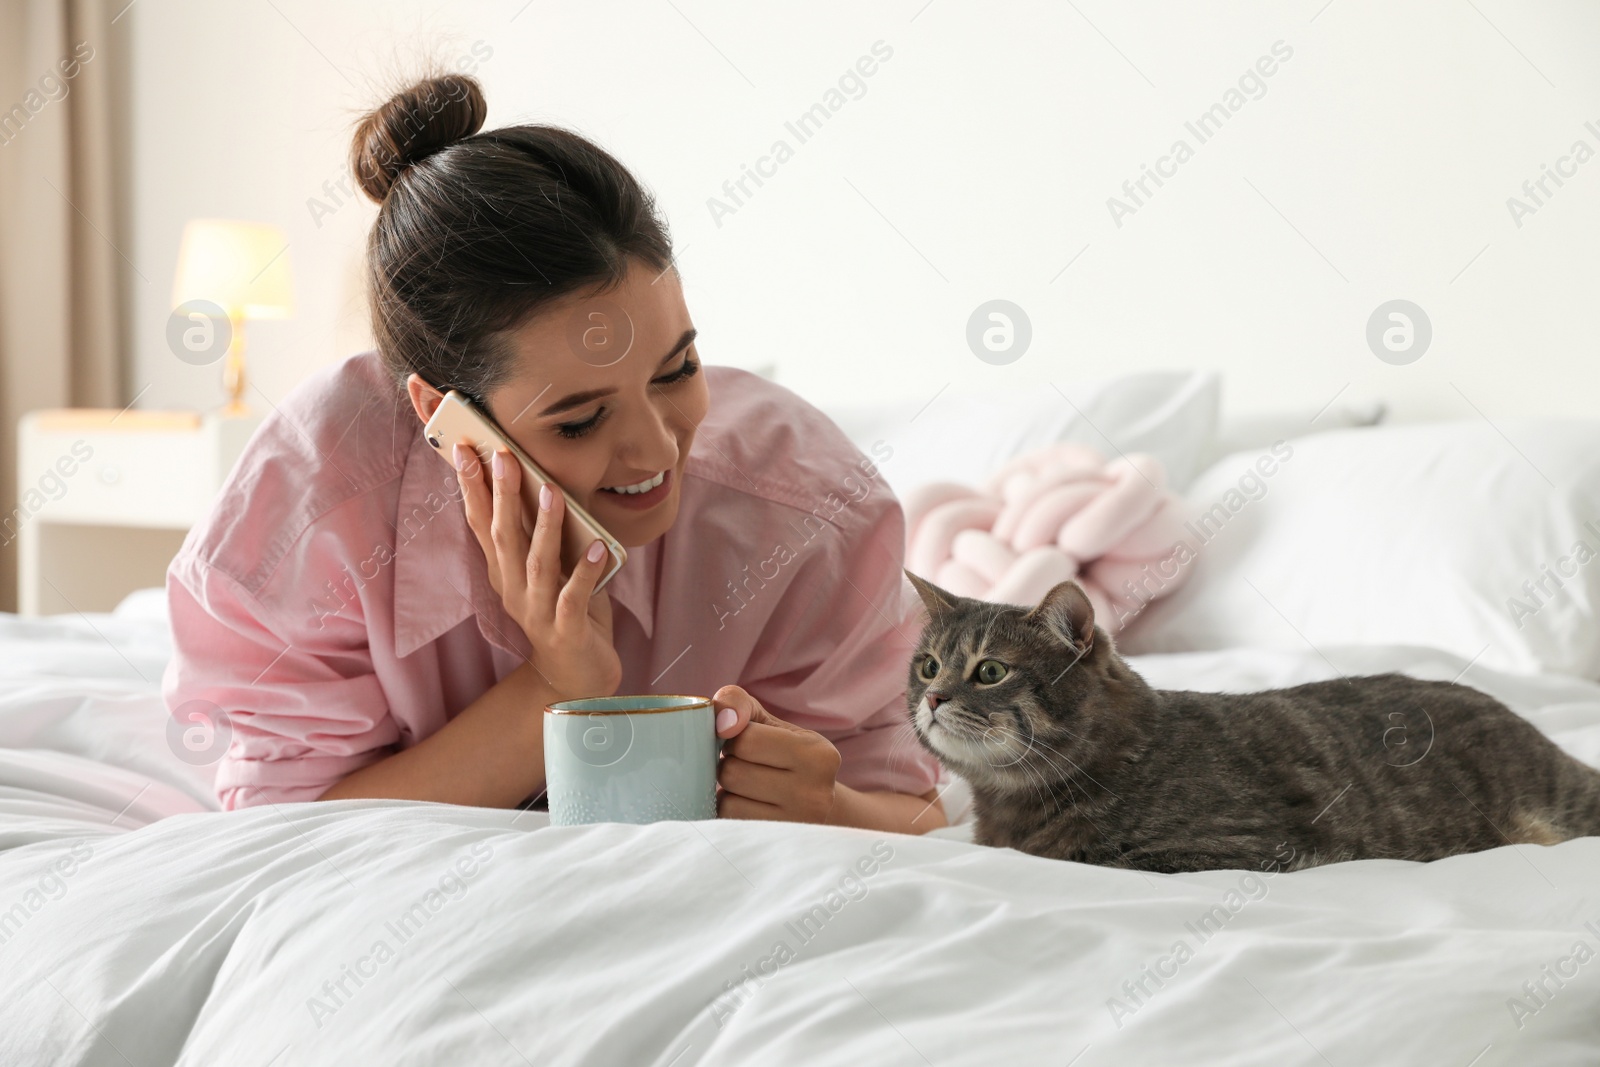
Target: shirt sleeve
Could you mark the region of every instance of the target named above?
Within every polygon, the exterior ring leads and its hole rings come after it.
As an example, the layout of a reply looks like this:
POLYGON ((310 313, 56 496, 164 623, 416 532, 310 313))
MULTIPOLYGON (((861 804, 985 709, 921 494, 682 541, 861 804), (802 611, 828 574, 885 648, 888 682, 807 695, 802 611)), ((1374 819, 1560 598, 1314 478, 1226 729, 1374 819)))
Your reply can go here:
POLYGON ((908 598, 916 596, 903 576, 904 518, 900 504, 885 485, 856 502, 845 501, 841 512, 857 509, 847 522, 828 524, 795 554, 796 571, 751 658, 743 687, 775 715, 827 737, 842 755, 837 781, 858 790, 923 794, 935 787, 940 769, 937 760, 921 745, 910 724, 905 695, 910 661, 921 625, 908 598))
POLYGON ((170 713, 189 721, 192 701, 225 724, 216 732, 229 740, 217 766, 214 788, 225 811, 259 804, 314 800, 345 776, 388 755, 399 733, 373 668, 363 622, 346 615, 307 613, 303 620, 274 619, 263 604, 233 578, 182 551, 168 570, 167 585, 174 651, 163 677, 163 696, 170 713))

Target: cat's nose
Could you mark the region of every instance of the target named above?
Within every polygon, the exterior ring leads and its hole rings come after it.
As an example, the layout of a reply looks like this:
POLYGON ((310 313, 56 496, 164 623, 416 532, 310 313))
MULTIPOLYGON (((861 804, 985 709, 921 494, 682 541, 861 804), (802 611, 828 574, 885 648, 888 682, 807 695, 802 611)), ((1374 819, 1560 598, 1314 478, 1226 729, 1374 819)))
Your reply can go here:
POLYGON ((933 689, 925 690, 924 697, 931 711, 937 708, 938 704, 948 699, 947 695, 941 693, 933 689))

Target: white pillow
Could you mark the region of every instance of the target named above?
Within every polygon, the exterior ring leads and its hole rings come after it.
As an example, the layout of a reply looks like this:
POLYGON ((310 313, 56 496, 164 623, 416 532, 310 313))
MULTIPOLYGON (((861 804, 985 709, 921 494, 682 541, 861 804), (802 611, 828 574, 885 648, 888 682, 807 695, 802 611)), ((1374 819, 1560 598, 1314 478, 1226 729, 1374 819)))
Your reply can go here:
POLYGON ((901 498, 918 486, 947 480, 979 488, 1006 460, 1049 444, 1070 441, 1092 446, 1112 458, 1121 453, 1147 452, 1162 461, 1168 485, 1181 492, 1193 476, 1217 425, 1219 401, 1218 377, 1210 371, 1146 372, 1102 381, 1061 383, 1060 392, 1048 384, 1026 391, 973 393, 954 385, 934 395, 938 383, 928 385, 928 395, 881 404, 832 405, 822 407, 854 443, 879 466, 893 491, 901 498))
POLYGON ((1262 451, 1276 441, 1314 433, 1344 428, 1376 425, 1386 420, 1387 404, 1375 398, 1358 396, 1340 400, 1319 409, 1314 407, 1261 411, 1244 414, 1231 415, 1225 411, 1220 416, 1216 432, 1199 459, 1200 468, 1208 469, 1217 461, 1238 451, 1262 451))
POLYGON ((1239 646, 1298 649, 1345 644, 1403 644, 1438 647, 1496 669, 1600 677, 1600 421, 1475 421, 1337 430, 1291 440, 1271 451, 1234 453, 1199 476, 1186 496, 1197 519, 1189 526, 1193 573, 1187 584, 1143 613, 1117 642, 1127 653, 1208 650, 1239 646))

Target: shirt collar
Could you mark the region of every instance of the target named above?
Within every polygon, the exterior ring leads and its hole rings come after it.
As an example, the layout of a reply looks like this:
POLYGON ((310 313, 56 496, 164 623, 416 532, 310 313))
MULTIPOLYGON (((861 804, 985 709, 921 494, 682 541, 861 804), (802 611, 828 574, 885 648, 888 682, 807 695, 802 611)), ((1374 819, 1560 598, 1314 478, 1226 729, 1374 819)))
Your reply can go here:
MULTIPOLYGON (((396 657, 405 657, 476 614, 482 637, 499 648, 525 659, 532 650, 519 625, 508 615, 489 582, 485 557, 465 519, 455 472, 425 441, 419 423, 405 461, 395 520, 394 644, 396 657)), ((647 638, 652 635, 655 579, 661 537, 647 545, 629 550, 627 562, 605 587, 609 597, 635 617, 647 638)))
POLYGON ((640 626, 646 638, 653 637, 654 595, 657 579, 661 542, 668 535, 664 534, 645 545, 627 549, 627 560, 606 586, 604 590, 615 604, 619 604, 633 616, 640 626))

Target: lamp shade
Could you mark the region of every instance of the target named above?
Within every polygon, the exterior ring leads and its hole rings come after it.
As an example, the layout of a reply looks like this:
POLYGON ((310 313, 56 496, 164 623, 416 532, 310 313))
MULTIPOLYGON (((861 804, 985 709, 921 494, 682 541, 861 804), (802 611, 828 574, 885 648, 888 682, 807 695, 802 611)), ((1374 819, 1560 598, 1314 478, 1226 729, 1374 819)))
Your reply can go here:
POLYGON ((219 306, 230 315, 248 319, 284 318, 292 313, 292 287, 286 235, 278 226, 226 219, 195 219, 187 223, 183 234, 173 292, 174 308, 191 300, 207 300, 219 306))

